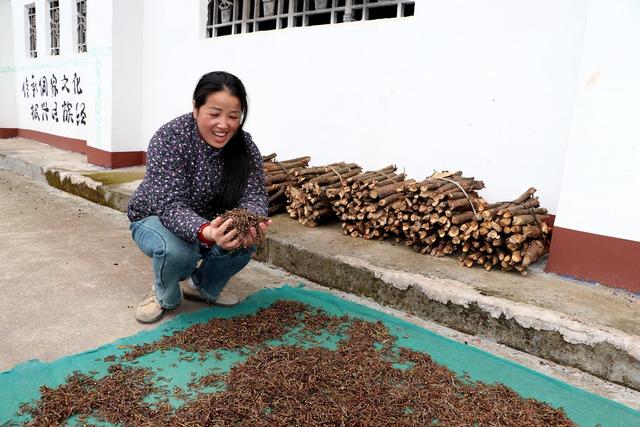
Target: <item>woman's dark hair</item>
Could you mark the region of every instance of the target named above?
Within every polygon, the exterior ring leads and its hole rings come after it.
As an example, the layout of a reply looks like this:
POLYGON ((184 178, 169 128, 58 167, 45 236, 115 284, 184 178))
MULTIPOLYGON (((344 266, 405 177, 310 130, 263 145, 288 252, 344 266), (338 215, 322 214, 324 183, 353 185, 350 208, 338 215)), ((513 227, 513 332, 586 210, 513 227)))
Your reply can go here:
POLYGON ((235 208, 246 186, 252 161, 246 146, 243 128, 248 112, 247 94, 244 86, 239 78, 229 73, 221 71, 215 71, 203 75, 198 82, 194 91, 193 98, 195 108, 199 108, 206 103, 207 97, 212 93, 225 90, 240 100, 242 113, 240 126, 234 135, 222 149, 221 153, 224 165, 223 172, 222 189, 214 204, 215 210, 221 212, 235 208))

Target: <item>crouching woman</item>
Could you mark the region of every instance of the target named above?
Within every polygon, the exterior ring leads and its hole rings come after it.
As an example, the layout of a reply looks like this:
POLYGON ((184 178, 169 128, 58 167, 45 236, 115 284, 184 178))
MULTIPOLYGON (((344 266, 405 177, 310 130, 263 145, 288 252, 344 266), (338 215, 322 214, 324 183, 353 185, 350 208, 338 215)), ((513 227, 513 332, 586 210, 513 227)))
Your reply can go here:
MULTIPOLYGON (((144 254, 152 259, 153 287, 136 309, 136 320, 145 323, 154 322, 161 318, 163 312, 180 306, 183 296, 221 305, 233 305, 239 301, 233 294, 221 299, 220 293, 230 278, 245 267, 255 251, 256 229, 251 229, 248 236, 240 236, 230 219, 223 221, 220 215, 228 210, 239 207, 257 215, 268 215, 268 203, 264 183, 262 158, 250 135, 242 129, 248 113, 246 91, 241 81, 233 75, 225 72, 211 72, 201 77, 194 91, 192 112, 179 116, 161 127, 151 139, 147 153, 147 173, 129 201, 128 214, 133 239, 144 254)), ((267 230, 271 220, 259 225, 263 235, 267 230)))

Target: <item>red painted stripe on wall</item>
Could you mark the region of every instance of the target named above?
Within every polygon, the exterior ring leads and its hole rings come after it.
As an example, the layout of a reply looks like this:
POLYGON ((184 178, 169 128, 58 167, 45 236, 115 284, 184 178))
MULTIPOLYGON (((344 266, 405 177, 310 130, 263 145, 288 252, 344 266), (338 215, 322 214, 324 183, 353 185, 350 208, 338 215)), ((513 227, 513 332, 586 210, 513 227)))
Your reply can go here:
POLYGON ((142 165, 146 164, 146 153, 143 151, 111 152, 88 146, 85 140, 75 139, 27 129, 4 128, 0 128, 0 138, 21 137, 45 143, 58 148, 87 155, 87 161, 93 164, 109 168, 115 168, 142 165))
POLYGON ((0 128, 0 138, 9 138, 16 137, 18 134, 18 129, 14 128, 0 128))
POLYGON ((141 151, 129 152, 109 152, 91 147, 87 147, 87 161, 90 163, 106 167, 113 168, 132 166, 136 166, 145 164, 145 152, 141 151))
POLYGON ((548 226, 553 227, 554 227, 555 220, 556 216, 555 214, 549 214, 546 220, 544 221, 548 226))
POLYGON ((640 242, 593 234, 559 227, 554 227, 553 234, 546 271, 587 281, 595 281, 609 286, 623 288, 635 292, 640 292, 640 242))
POLYGON ((28 139, 30 139, 41 142, 59 148, 70 151, 86 154, 87 145, 85 140, 70 138, 33 130, 25 129, 17 129, 17 136, 28 139))

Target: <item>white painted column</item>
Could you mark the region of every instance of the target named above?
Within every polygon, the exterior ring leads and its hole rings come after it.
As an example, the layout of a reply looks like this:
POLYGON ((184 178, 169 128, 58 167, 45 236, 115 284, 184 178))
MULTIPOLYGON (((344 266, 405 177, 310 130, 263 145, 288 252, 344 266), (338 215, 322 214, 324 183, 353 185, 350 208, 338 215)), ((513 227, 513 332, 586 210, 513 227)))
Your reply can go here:
MULTIPOLYGON (((143 42, 144 1, 113 0, 113 48, 112 65, 113 69, 112 106, 113 110, 111 124, 111 142, 110 151, 114 152, 125 151, 141 151, 142 141, 142 124, 143 86, 142 66, 145 53, 143 42)), ((163 70, 158 70, 161 75, 163 70)))
POLYGON ((564 172, 556 225, 568 229, 640 242, 640 202, 637 196, 640 182, 640 54, 640 2, 633 0, 593 0, 589 10, 587 30, 579 80, 579 87, 564 172))

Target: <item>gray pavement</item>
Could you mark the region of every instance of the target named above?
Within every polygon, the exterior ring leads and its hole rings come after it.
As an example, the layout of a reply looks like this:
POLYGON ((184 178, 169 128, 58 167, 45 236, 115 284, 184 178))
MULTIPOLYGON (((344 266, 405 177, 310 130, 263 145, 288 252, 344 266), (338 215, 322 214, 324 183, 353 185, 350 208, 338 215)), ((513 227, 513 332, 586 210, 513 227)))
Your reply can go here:
MULTIPOLYGON (((593 377, 572 367, 559 365, 552 360, 594 371, 598 376, 635 387, 640 332, 640 298, 602 286, 571 281, 543 273, 540 265, 528 277, 459 267, 453 258, 438 259, 417 255, 403 246, 343 237, 335 225, 309 229, 284 216, 276 217, 269 239, 258 255, 271 265, 253 261, 228 287, 243 297, 263 287, 303 281, 292 272, 334 289, 342 297, 377 307, 457 340, 464 341, 586 389, 640 409, 640 393, 593 377), (457 332, 432 322, 454 327, 457 332), (541 354, 543 359, 526 353, 541 354)), ((151 285, 150 262, 132 243, 125 214, 60 191, 25 175, 62 187, 108 205, 114 200, 123 201, 134 187, 142 169, 104 171, 86 164, 82 156, 21 139, 0 140, 0 166, 12 171, 0 171, 0 232, 6 243, 0 246, 1 336, 5 337, 0 346, 0 371, 29 359, 52 360, 64 355, 84 351, 154 326, 138 324, 133 317, 135 305, 151 285)), ((204 306, 189 302, 165 316, 166 320, 181 312, 200 309, 204 306)))
MULTIPOLYGON (((84 351, 154 326, 140 324, 134 320, 134 308, 145 292, 152 288, 150 260, 140 252, 130 238, 127 217, 120 212, 98 205, 22 176, 0 170, 0 234, 3 240, 0 250, 0 288, 2 295, 0 302, 2 347, 0 353, 0 370, 5 370, 20 362, 33 358, 49 361, 65 355, 84 351)), ((249 269, 228 287, 244 295, 254 291, 246 282, 253 269, 249 269)), ((178 313, 202 309, 204 305, 186 301, 179 309, 168 312, 165 318, 170 319, 178 313)), ((269 279, 265 283, 281 283, 281 278, 273 280, 269 279)))
MULTIPOLYGON (((30 359, 50 361, 66 355, 82 352, 156 326, 140 324, 134 318, 135 307, 144 294, 152 287, 151 261, 140 252, 132 240, 128 228, 129 222, 125 214, 69 194, 27 177, 0 168, 0 234, 4 241, 0 248, 0 311, 2 318, 0 325, 0 372, 30 359)), ((243 299, 260 289, 288 284, 294 285, 306 281, 283 271, 252 260, 248 267, 233 278, 223 292, 232 292, 243 299)), ((179 308, 167 312, 161 321, 166 321, 181 313, 204 309, 206 305, 185 300, 179 308)))

